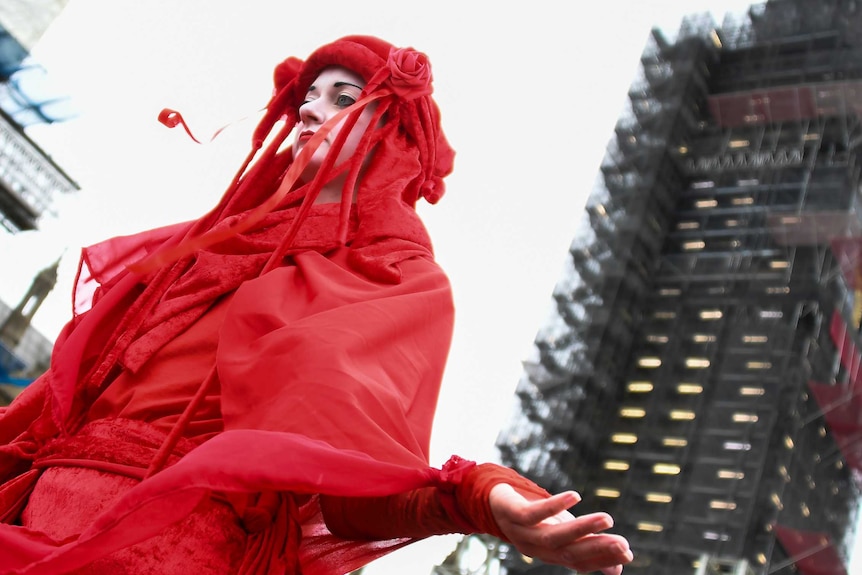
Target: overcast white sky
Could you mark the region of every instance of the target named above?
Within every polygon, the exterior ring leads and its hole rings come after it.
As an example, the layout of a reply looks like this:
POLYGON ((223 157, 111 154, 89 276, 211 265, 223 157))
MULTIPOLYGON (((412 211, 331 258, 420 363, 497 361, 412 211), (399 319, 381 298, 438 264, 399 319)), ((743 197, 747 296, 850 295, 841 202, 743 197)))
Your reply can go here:
MULTIPOLYGON (((676 29, 683 15, 710 11, 719 24, 727 12, 743 13, 750 4, 739 0, 610 0, 578 3, 547 0, 508 3, 441 0, 417 4, 396 0, 302 2, 191 0, 72 0, 33 53, 81 111, 79 119, 30 133, 83 188, 78 194, 57 201, 58 218, 45 219, 42 233, 0 234, 0 267, 16 272, 0 278, 0 298, 13 305, 23 297, 32 276, 62 255, 59 284, 35 318, 35 325, 52 339, 69 317, 69 293, 80 247, 116 235, 199 216, 216 202, 248 149, 248 134, 255 120, 236 123, 211 145, 196 146, 181 131, 164 129, 155 119, 163 106, 181 110, 200 137, 259 110, 270 95, 272 66, 289 54, 303 58, 320 45, 349 33, 375 34, 399 46, 412 46, 427 53, 434 67, 435 93, 449 140, 457 151, 456 167, 441 203, 420 210, 431 232, 439 260, 452 278, 457 310, 457 325, 432 444, 432 463, 440 465, 453 453, 479 460, 497 460, 493 442, 508 417, 522 362, 549 310, 551 292, 563 268, 568 247, 652 25, 676 29)), ((453 548, 455 537, 425 541, 374 564, 367 575, 425 574, 453 548)))

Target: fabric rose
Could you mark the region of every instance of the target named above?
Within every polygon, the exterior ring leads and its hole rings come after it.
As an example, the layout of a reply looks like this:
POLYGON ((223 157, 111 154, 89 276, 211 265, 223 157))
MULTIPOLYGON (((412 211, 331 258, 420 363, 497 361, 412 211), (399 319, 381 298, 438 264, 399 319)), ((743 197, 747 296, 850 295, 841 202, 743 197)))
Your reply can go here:
POLYGON ((393 48, 389 54, 387 64, 390 74, 389 85, 394 93, 402 99, 409 100, 432 94, 432 76, 430 62, 425 54, 410 48, 393 48))

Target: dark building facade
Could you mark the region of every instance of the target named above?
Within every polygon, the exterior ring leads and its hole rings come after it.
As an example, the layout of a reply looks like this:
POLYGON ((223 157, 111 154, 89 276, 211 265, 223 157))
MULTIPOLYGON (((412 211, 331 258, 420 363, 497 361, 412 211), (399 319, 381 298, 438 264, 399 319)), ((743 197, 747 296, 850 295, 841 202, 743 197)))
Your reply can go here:
MULTIPOLYGON (((515 415, 497 439, 501 459, 552 491, 575 487, 585 496, 576 512, 607 510, 616 518, 615 531, 628 537, 637 555, 628 575, 682 575, 716 573, 845 575, 850 544, 857 520, 862 472, 862 375, 859 350, 862 285, 860 178, 862 131, 862 2, 855 0, 771 0, 716 25, 708 15, 686 17, 674 38, 654 29, 643 52, 639 74, 630 87, 628 108, 618 121, 570 253, 569 267, 554 290, 555 311, 538 334, 517 390, 515 415)), ((569 572, 508 553, 500 567, 507 574, 560 574, 569 572)))

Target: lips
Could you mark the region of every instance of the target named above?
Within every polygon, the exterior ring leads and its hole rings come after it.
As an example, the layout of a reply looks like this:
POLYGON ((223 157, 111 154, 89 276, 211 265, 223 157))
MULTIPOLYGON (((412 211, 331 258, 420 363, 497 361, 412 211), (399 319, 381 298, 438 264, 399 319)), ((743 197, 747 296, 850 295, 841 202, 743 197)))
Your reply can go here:
POLYGON ((302 132, 301 132, 298 139, 299 142, 306 142, 311 139, 315 132, 307 130, 302 132))

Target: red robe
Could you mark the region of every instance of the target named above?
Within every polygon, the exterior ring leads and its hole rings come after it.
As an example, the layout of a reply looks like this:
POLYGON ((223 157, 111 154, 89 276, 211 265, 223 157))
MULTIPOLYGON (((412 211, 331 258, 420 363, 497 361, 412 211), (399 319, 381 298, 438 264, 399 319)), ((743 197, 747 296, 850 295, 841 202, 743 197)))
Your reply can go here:
MULTIPOLYGON (((76 537, 60 542, 10 523, 0 524, 0 574, 58 574, 150 537, 189 514, 210 494, 268 494, 273 517, 247 547, 257 555, 258 573, 283 573, 292 559, 285 555, 285 493, 312 496, 294 515, 302 527, 297 557, 304 575, 342 574, 407 543, 409 539, 374 542, 343 541, 327 532, 313 494, 368 496, 391 494, 449 481, 448 473, 428 465, 430 430, 453 327, 453 308, 449 282, 428 251, 416 248, 396 262, 401 276, 398 283, 375 281, 351 266, 349 246, 328 251, 300 250, 290 256, 288 265, 244 282, 233 292, 221 327, 216 358, 224 431, 188 452, 182 459, 136 485, 76 537)), ((80 377, 110 335, 99 314, 134 297, 137 279, 121 271, 121 259, 96 263, 109 289, 101 294, 95 307, 66 326, 55 347, 51 370, 29 387, 0 417, 0 512, 4 521, 12 521, 39 473, 28 468, 38 450, 52 438, 63 435, 63 423, 81 400, 80 377)), ((126 256, 135 259, 178 229, 174 228, 122 239, 126 256)))

